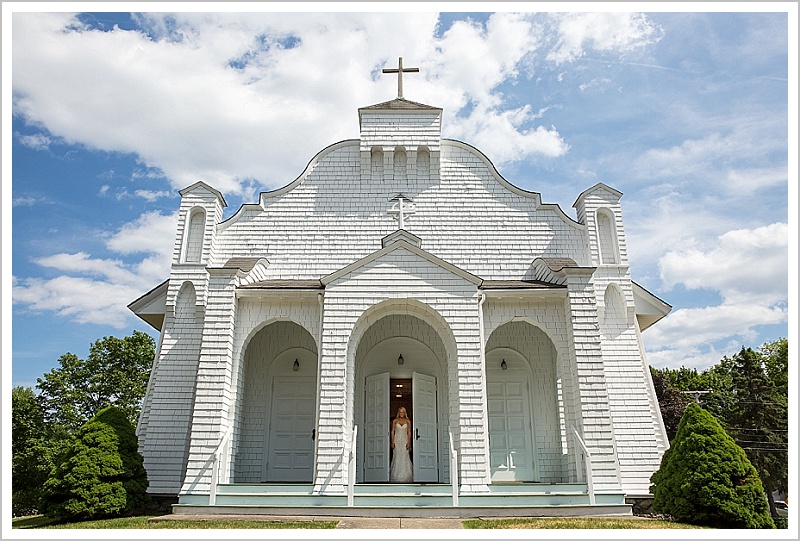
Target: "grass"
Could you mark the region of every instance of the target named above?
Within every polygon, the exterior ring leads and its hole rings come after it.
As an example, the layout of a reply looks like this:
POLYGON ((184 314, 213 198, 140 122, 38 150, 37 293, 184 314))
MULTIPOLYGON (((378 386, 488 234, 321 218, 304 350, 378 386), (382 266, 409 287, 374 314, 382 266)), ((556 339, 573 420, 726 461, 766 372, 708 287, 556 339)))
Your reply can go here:
POLYGON ((463 520, 462 525, 467 529, 694 529, 702 527, 657 519, 635 518, 586 518, 564 517, 541 517, 539 518, 486 519, 463 520))
MULTIPOLYGON (((40 515, 28 517, 14 518, 11 526, 16 529, 334 529, 338 521, 272 521, 268 519, 250 520, 217 519, 195 520, 149 520, 164 515, 154 515, 116 518, 69 523, 59 523, 52 519, 40 515)), ((489 519, 466 519, 461 522, 465 529, 691 529, 700 527, 664 520, 640 518, 539 517, 535 518, 489 519)))
POLYGON ((208 520, 172 520, 152 521, 148 520, 163 515, 155 515, 115 518, 68 523, 59 523, 55 520, 42 516, 37 516, 14 518, 12 522, 12 528, 17 529, 333 529, 337 526, 337 521, 288 521, 212 519, 208 520))

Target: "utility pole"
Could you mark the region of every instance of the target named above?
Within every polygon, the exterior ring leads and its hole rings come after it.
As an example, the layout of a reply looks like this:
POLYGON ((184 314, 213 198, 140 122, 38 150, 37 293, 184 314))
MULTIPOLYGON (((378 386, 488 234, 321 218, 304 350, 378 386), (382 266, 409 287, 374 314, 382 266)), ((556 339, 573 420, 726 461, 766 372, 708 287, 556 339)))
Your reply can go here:
POLYGON ((702 396, 711 392, 710 390, 693 390, 691 391, 680 391, 684 394, 687 394, 692 396, 694 400, 698 405, 702 405, 702 399, 701 401, 702 396))

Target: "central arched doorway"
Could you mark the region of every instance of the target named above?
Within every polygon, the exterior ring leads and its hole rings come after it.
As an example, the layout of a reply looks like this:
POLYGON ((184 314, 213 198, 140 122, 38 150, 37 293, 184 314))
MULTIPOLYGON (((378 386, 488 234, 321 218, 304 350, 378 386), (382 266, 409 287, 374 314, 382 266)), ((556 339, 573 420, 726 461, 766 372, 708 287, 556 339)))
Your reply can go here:
POLYGON ((355 352, 355 386, 354 419, 359 428, 356 481, 360 483, 389 483, 389 468, 392 456, 390 445, 390 425, 399 406, 405 407, 412 422, 412 444, 411 451, 415 483, 449 482, 448 436, 449 422, 447 367, 448 355, 443 340, 431 324, 416 315, 403 313, 402 305, 382 317, 372 319, 373 323, 363 332, 355 352))

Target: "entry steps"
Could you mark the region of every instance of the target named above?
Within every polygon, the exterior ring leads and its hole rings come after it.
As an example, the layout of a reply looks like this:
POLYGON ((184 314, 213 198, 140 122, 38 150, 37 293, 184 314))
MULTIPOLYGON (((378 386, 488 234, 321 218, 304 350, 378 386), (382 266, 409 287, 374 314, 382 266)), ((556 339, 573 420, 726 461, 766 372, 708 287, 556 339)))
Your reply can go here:
POLYGON ((348 506, 347 493, 316 495, 311 484, 222 484, 218 486, 215 506, 208 505, 208 495, 181 495, 179 503, 173 506, 173 514, 233 514, 415 517, 563 516, 631 515, 631 505, 625 503, 625 493, 595 493, 595 505, 590 505, 586 484, 576 483, 555 484, 537 483, 500 483, 489 485, 488 492, 459 494, 457 507, 453 507, 452 486, 445 484, 357 484, 354 488, 353 506, 348 506))

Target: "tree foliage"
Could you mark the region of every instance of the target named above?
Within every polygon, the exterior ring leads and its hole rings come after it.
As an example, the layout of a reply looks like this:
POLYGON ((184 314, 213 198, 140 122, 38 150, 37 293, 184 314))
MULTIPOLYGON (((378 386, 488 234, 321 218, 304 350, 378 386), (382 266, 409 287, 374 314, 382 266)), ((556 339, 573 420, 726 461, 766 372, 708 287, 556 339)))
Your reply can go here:
POLYGON ((70 440, 65 430, 46 424, 42 409, 32 389, 20 386, 12 389, 12 512, 14 516, 24 516, 38 513, 41 503, 41 488, 48 476, 58 456, 64 452, 70 440))
POLYGON ((745 451, 751 463, 757 470, 765 489, 773 517, 777 516, 773 498, 773 491, 786 492, 788 483, 788 339, 779 339, 762 345, 757 351, 744 347, 732 357, 725 357, 717 364, 701 372, 686 368, 653 370, 653 380, 659 400, 663 419, 671 440, 674 436, 669 427, 680 407, 671 389, 678 391, 706 391, 698 397, 700 404, 720 421, 727 432, 745 451))
POLYGON ((721 364, 730 376, 734 398, 725 419, 728 432, 745 450, 750 461, 755 466, 764 485, 773 514, 775 510, 772 493, 777 490, 785 492, 788 488, 788 341, 784 339, 766 344, 758 352, 746 347, 732 357, 723 359, 721 364))
POLYGON ((111 405, 121 408, 131 422, 136 422, 146 388, 155 351, 155 343, 152 337, 140 331, 134 331, 132 335, 122 338, 108 337, 98 340, 91 345, 88 357, 84 360, 71 353, 66 353, 59 358, 59 368, 55 368, 36 381, 40 393, 39 397, 48 421, 76 430, 104 407, 111 405))
POLYGON ((668 439, 672 441, 676 435, 679 424, 689 400, 686 396, 671 383, 668 373, 662 370, 658 370, 651 367, 651 372, 654 389, 656 393, 662 417, 667 434, 668 439))
POLYGON ((132 335, 122 338, 108 337, 98 340, 91 345, 87 359, 83 360, 70 353, 63 354, 59 360, 60 367, 52 370, 39 379, 37 384, 38 396, 33 389, 20 387, 12 390, 12 512, 16 516, 38 513, 43 509, 44 485, 56 465, 63 463, 63 458, 73 446, 73 440, 81 427, 104 407, 113 405, 121 409, 132 424, 137 421, 155 351, 155 341, 145 333, 134 331, 132 335))
POLYGON ((148 484, 134 429, 122 408, 111 406, 102 410, 81 428, 77 437, 62 460, 56 465, 44 486, 44 508, 46 515, 63 520, 84 520, 130 513, 143 508, 149 500, 146 491, 148 484))
POLYGON ((653 507, 656 511, 668 514, 683 522, 720 528, 775 528, 774 523, 770 515, 762 484, 757 473, 744 452, 725 431, 713 415, 692 402, 686 409, 671 447, 665 453, 659 470, 653 474, 651 490, 654 496, 653 507))

